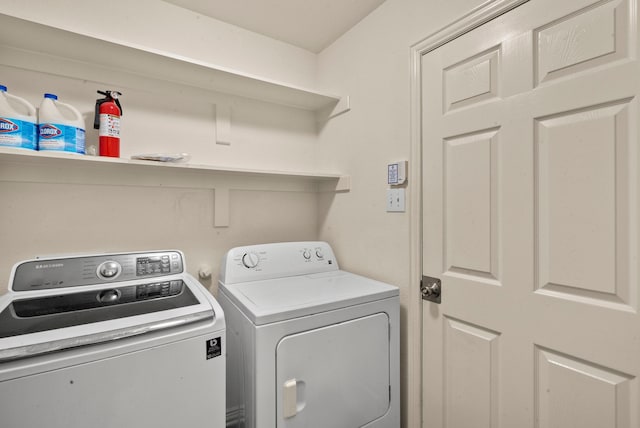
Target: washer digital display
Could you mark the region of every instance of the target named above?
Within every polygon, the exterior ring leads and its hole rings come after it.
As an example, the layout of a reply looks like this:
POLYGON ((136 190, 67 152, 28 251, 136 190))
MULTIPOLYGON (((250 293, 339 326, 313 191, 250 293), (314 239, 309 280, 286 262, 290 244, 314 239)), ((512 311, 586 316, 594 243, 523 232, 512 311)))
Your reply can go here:
POLYGON ((140 257, 136 259, 136 275, 140 276, 163 273, 170 273, 171 269, 170 265, 171 263, 169 254, 168 255, 145 257, 140 257))

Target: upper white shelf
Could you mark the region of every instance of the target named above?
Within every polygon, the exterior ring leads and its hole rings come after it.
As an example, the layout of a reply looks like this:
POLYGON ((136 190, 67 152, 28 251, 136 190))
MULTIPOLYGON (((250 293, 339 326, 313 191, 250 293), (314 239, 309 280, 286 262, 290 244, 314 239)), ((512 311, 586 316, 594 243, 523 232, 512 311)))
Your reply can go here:
POLYGON ((93 77, 88 70, 96 67, 114 71, 125 72, 149 78, 186 85, 206 90, 244 97, 314 111, 329 110, 336 107, 341 100, 339 96, 320 93, 314 90, 293 86, 174 54, 131 44, 118 40, 105 40, 52 27, 0 14, 0 64, 72 77, 87 79, 93 77), (82 63, 90 67, 73 67, 73 63, 82 63))

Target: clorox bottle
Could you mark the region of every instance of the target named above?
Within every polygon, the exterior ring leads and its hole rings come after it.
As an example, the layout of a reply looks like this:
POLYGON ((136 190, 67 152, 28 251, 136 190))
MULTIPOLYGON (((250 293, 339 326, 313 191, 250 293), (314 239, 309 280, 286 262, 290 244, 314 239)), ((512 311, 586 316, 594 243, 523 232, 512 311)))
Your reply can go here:
POLYGON ((37 133, 36 129, 37 119, 36 109, 27 101, 8 93, 6 86, 0 84, 0 146, 26 149, 33 150, 37 149, 37 133))
POLYGON ((85 154, 85 135, 84 122, 81 113, 71 105, 59 102, 56 94, 45 93, 44 98, 39 109, 39 127, 38 149, 42 151, 61 151, 71 153, 85 154))

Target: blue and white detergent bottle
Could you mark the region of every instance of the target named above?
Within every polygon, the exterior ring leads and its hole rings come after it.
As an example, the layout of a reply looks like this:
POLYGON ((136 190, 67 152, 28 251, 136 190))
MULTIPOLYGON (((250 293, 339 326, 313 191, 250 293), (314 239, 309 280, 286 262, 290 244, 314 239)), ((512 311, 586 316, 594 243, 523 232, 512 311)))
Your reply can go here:
POLYGON ((45 93, 44 98, 39 109, 39 128, 38 149, 42 151, 58 151, 70 153, 85 154, 85 135, 84 122, 81 113, 71 105, 60 102, 56 94, 45 93))
POLYGON ((33 150, 37 149, 37 118, 36 109, 28 101, 8 93, 6 86, 0 84, 0 146, 26 149, 33 150))

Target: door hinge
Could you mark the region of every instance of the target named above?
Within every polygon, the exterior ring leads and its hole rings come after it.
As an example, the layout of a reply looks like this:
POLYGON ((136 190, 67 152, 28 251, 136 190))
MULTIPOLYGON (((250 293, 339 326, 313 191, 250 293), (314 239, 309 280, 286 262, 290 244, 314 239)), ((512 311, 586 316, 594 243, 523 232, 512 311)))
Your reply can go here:
POLYGON ((441 295, 442 291, 441 286, 441 280, 437 278, 427 276, 423 276, 420 285, 420 290, 423 301, 424 300, 430 301, 439 304, 441 303, 441 295))

